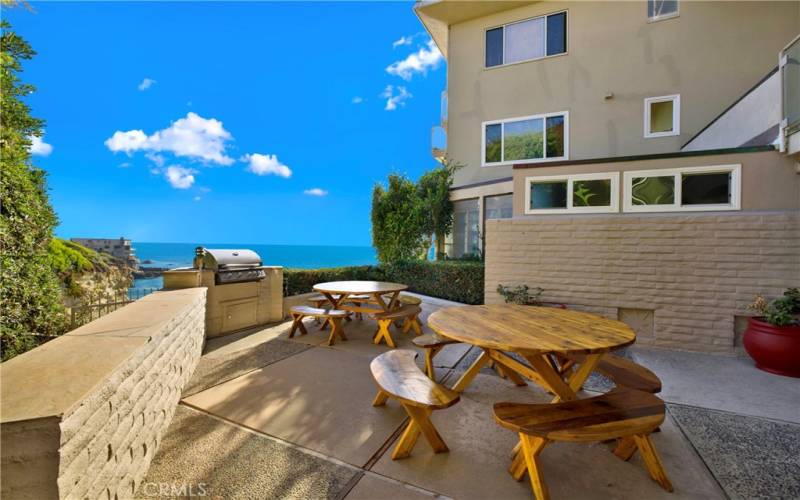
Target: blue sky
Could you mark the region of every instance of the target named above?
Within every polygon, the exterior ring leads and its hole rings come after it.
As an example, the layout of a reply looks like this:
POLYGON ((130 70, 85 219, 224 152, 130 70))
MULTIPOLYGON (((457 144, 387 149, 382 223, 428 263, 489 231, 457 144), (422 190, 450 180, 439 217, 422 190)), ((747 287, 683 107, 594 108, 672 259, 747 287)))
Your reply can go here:
POLYGON ((43 143, 35 146, 35 163, 49 172, 50 195, 61 222, 56 233, 62 237, 129 237, 137 241, 352 245, 370 245, 370 198, 372 186, 395 170, 415 178, 436 164, 430 154, 430 127, 438 123, 440 93, 445 87, 445 64, 412 11, 412 3, 50 3, 32 2, 34 13, 18 8, 3 14, 39 54, 26 65, 23 79, 39 88, 29 99, 34 114, 47 122, 43 143))

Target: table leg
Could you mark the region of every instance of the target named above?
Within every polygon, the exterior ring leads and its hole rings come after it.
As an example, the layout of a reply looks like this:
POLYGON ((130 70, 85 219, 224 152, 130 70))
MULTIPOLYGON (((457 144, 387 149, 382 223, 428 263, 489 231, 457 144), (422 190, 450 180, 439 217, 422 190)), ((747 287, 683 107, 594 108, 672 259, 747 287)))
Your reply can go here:
POLYGON ((556 396, 559 401, 569 401, 577 399, 575 392, 561 377, 557 370, 551 364, 547 359, 545 355, 525 355, 525 359, 529 361, 546 385, 556 396))
POLYGON ((459 392, 463 392, 464 390, 475 377, 483 366, 487 364, 489 360, 489 356, 488 352, 484 350, 478 358, 460 378, 452 388, 452 390, 459 392))

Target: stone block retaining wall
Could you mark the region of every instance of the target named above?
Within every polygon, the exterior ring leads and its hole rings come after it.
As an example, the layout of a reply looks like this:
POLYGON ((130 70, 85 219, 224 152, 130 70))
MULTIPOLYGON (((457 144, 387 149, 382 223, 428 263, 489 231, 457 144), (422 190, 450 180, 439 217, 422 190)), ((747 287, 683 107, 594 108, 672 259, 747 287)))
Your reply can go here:
POLYGON ((545 288, 544 300, 568 303, 569 307, 597 313, 628 322, 638 333, 637 344, 687 350, 728 353, 735 352, 735 317, 748 314, 746 307, 757 292, 772 297, 779 296, 787 287, 800 285, 800 215, 795 212, 773 213, 664 215, 586 216, 550 216, 486 221, 486 303, 499 303, 504 299, 496 293, 497 285, 525 284, 545 288))

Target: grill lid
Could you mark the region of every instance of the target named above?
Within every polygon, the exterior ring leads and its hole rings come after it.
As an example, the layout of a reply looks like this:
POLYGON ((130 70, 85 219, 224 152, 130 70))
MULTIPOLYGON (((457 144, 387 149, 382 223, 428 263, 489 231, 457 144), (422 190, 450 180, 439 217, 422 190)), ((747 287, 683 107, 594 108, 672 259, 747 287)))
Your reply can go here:
POLYGON ((203 247, 196 247, 195 267, 210 269, 216 271, 228 269, 244 269, 261 266, 262 262, 260 257, 256 252, 246 249, 207 249, 203 247))

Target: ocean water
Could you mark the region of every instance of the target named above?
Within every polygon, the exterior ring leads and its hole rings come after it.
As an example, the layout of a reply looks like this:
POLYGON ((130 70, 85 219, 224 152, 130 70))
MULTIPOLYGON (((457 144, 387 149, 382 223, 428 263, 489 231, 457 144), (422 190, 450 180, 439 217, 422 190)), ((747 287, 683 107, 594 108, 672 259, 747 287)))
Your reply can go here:
MULTIPOLYGON (((258 253, 265 265, 277 265, 290 268, 312 269, 317 268, 375 264, 377 260, 373 247, 354 246, 273 245, 236 243, 232 244, 132 242, 136 254, 140 260, 142 267, 159 267, 170 268, 191 266, 197 245, 209 248, 229 248, 250 249, 258 253)), ((161 288, 164 279, 158 278, 135 279, 133 288, 140 289, 161 288)))

